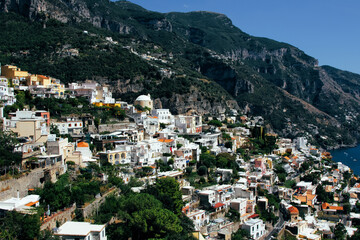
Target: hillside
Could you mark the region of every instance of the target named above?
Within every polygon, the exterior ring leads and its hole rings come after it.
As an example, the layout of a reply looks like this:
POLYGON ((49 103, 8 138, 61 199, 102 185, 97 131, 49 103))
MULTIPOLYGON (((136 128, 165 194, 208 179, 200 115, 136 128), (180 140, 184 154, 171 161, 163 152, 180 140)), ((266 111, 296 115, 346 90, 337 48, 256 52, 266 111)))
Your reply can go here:
POLYGON ((358 135, 359 125, 357 121, 360 103, 359 86, 359 75, 343 71, 326 66, 322 67, 317 65, 317 60, 291 45, 264 38, 254 37, 243 32, 232 24, 231 20, 222 14, 207 12, 173 13, 163 14, 149 11, 127 1, 111 2, 103 0, 76 0, 72 1, 58 0, 6 0, 0 3, 0 11, 13 13, 1 14, 1 21, 5 23, 0 26, 2 33, 10 37, 0 40, 0 62, 5 63, 14 63, 30 71, 51 75, 65 82, 93 79, 111 84, 116 95, 124 100, 131 101, 139 93, 151 93, 155 98, 156 106, 169 108, 176 113, 184 113, 194 110, 202 114, 223 112, 231 108, 242 109, 253 115, 263 115, 268 121, 268 127, 285 136, 307 136, 315 142, 324 146, 340 146, 354 144, 358 135), (69 49, 75 49, 80 53, 76 56, 68 56, 69 49))

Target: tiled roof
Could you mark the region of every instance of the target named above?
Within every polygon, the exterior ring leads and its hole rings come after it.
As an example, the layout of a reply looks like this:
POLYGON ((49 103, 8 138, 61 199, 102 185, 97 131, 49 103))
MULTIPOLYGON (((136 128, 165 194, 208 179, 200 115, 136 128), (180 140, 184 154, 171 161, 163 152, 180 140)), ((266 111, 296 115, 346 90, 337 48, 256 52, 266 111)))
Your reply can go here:
POLYGON ((215 209, 220 207, 224 206, 224 204, 219 202, 220 203, 216 203, 214 207, 215 209))
POLYGON ((288 208, 289 211, 291 215, 295 215, 299 214, 299 211, 296 207, 292 206, 288 208))

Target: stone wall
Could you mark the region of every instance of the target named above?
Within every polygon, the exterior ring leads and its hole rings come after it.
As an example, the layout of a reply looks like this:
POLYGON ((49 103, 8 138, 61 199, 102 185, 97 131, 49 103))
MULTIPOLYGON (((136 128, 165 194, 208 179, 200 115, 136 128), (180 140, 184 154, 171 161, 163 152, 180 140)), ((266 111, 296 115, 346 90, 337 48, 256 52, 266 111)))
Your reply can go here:
POLYGON ((82 211, 84 219, 86 219, 90 217, 94 214, 96 214, 96 211, 99 206, 105 201, 106 197, 110 195, 111 194, 118 194, 120 190, 119 189, 114 187, 115 188, 111 188, 109 191, 99 198, 95 199, 94 201, 80 209, 82 211))
POLYGON ((5 200, 17 196, 17 191, 19 191, 19 193, 20 197, 24 197, 29 194, 28 193, 28 188, 33 188, 42 187, 43 185, 42 179, 44 178, 44 173, 43 169, 36 169, 19 178, 10 179, 2 181, 0 181, 0 200, 5 200))
POLYGON ((124 129, 134 127, 135 125, 135 123, 125 122, 126 123, 111 124, 107 124, 99 125, 99 132, 107 132, 107 131, 111 132, 116 131, 120 129, 124 129))
POLYGON ((52 230, 52 229, 57 227, 62 225, 63 224, 68 221, 71 221, 74 217, 75 216, 76 204, 73 204, 73 206, 63 210, 64 211, 60 211, 53 213, 49 216, 44 219, 40 228, 41 231, 46 230, 44 229, 52 230))
POLYGON ((45 180, 51 180, 52 182, 56 182, 58 175, 64 174, 64 169, 59 162, 58 164, 51 167, 35 169, 28 173, 18 178, 8 179, 9 180, 0 181, 0 201, 8 199, 12 197, 17 197, 17 191, 19 191, 19 197, 24 197, 28 195, 28 189, 34 188, 38 188, 43 187, 45 180))

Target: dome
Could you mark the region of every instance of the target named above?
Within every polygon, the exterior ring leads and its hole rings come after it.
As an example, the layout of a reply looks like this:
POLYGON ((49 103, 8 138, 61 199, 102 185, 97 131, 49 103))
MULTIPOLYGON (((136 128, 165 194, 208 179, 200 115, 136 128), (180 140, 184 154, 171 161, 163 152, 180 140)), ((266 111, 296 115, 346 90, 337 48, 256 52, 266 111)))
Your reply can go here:
POLYGON ((150 93, 149 95, 141 95, 134 101, 152 101, 150 97, 150 93))
POLYGON ((85 142, 79 142, 77 145, 78 149, 80 147, 89 147, 89 144, 85 142))

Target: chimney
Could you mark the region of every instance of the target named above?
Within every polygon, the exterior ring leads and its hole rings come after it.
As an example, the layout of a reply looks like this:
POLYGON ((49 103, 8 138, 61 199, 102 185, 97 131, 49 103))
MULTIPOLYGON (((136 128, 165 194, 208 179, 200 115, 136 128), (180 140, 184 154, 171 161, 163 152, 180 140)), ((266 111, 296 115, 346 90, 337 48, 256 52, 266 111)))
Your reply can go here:
POLYGON ((4 116, 4 111, 3 113, 4 108, 2 105, 0 108, 0 118, 3 118, 4 116))
POLYGON ((19 190, 17 190, 17 198, 19 201, 20 197, 19 190))

